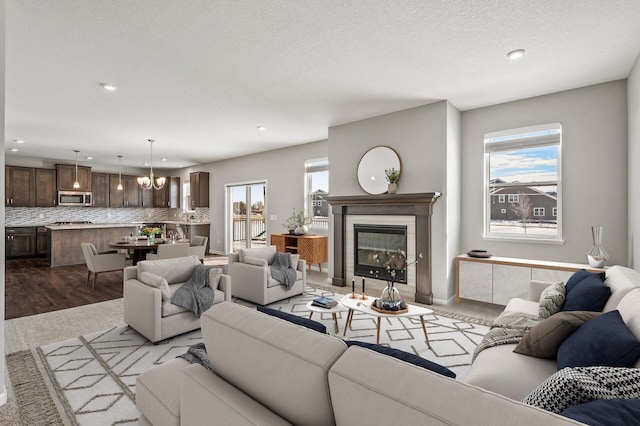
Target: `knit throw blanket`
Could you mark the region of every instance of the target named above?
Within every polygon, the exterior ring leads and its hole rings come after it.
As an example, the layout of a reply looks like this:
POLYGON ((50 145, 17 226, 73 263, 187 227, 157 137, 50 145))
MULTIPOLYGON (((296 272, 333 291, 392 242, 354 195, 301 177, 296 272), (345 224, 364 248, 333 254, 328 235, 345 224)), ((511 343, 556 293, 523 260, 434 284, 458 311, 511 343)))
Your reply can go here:
POLYGON ((475 360, 476 356, 483 350, 487 348, 505 344, 515 344, 520 342, 525 333, 540 322, 540 317, 524 313, 507 311, 500 314, 496 319, 490 329, 481 342, 476 348, 472 358, 475 360))
POLYGON ((214 301, 214 290, 208 286, 209 276, 209 271, 214 267, 198 264, 192 274, 189 280, 176 290, 171 299, 171 303, 185 308, 193 312, 196 317, 200 317, 202 313, 211 307, 214 301))
POLYGON ((289 258, 290 258, 288 253, 280 253, 278 252, 271 267, 271 276, 276 280, 287 287, 288 289, 292 287, 296 280, 296 272, 293 268, 289 267, 289 258))
POLYGON ((200 364, 208 370, 211 371, 211 365, 208 358, 206 348, 204 343, 198 343, 193 345, 183 354, 177 356, 176 358, 182 358, 188 361, 193 364, 194 363, 200 364))

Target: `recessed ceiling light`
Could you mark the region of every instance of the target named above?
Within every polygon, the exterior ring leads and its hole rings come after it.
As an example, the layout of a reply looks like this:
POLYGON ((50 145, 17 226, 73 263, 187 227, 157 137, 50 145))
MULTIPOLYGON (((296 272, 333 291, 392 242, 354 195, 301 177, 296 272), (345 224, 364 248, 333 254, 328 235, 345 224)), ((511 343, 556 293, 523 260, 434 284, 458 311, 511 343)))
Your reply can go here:
POLYGON ((100 83, 100 85, 104 90, 113 92, 113 91, 117 90, 117 87, 107 83, 100 83))
POLYGON ((265 131, 266 129, 266 127, 262 126, 257 126, 257 129, 261 131, 265 131))
POLYGON ((178 167, 182 167, 182 164, 178 164, 178 167))
POLYGON ((149 163, 144 162, 146 163, 142 164, 145 166, 149 166, 149 163))
POLYGON ((20 150, 17 148, 11 148, 10 151, 14 152, 18 152, 20 150))
POLYGON ((165 162, 168 160, 165 158, 161 158, 161 161, 165 162))
POLYGON ((524 56, 525 52, 525 50, 523 49, 516 49, 518 50, 514 50, 508 53, 507 56, 509 59, 514 60, 518 59, 524 56))
POLYGON ((24 142, 24 140, 16 140, 14 141, 18 144, 23 144, 24 142))
POLYGON ((86 156, 88 157, 84 157, 88 160, 92 160, 94 158, 90 156, 86 156))

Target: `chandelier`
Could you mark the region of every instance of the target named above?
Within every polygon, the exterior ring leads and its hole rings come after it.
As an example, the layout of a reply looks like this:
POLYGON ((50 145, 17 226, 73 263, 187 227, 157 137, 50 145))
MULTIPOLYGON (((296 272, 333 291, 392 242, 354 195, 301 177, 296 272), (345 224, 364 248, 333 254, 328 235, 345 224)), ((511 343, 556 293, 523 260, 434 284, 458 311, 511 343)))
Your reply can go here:
POLYGON ((148 139, 151 145, 151 150, 150 171, 149 176, 140 177, 136 178, 139 185, 142 189, 154 189, 159 190, 163 188, 167 178, 163 177, 154 178, 153 168, 152 161, 152 152, 154 140, 148 139))

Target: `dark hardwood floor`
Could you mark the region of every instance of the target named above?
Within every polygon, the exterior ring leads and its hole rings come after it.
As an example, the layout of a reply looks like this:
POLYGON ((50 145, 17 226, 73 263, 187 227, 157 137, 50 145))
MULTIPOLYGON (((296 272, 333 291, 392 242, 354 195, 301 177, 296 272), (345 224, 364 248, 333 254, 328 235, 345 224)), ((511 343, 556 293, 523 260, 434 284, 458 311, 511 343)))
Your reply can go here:
POLYGON ((5 279, 5 319, 10 319, 90 304, 119 298, 123 297, 122 271, 100 273, 93 291, 90 284, 86 286, 87 270, 86 264, 53 268, 49 267, 46 258, 32 258, 28 259, 6 260, 5 279))

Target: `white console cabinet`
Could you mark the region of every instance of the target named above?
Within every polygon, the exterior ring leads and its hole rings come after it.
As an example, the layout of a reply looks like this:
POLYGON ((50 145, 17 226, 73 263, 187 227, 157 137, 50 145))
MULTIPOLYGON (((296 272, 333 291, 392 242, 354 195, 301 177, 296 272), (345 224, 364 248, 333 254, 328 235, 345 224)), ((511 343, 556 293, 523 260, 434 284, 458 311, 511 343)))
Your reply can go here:
POLYGON ((585 269, 591 272, 601 272, 605 269, 592 268, 588 265, 582 264, 499 257, 483 258, 476 258, 463 254, 456 257, 456 304, 461 298, 504 305, 512 298, 517 297, 526 299, 528 294, 529 281, 533 280, 553 282, 567 281, 576 270, 585 269))

